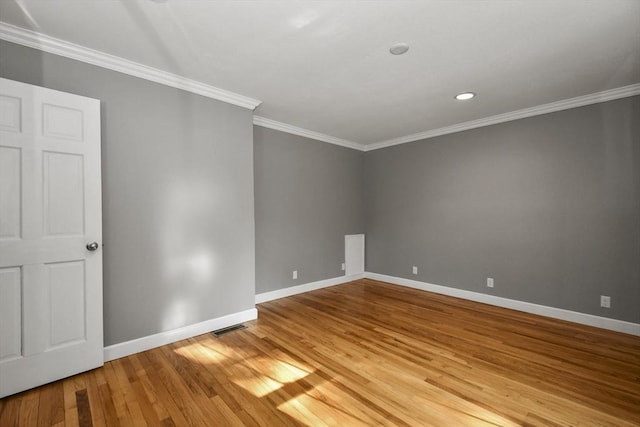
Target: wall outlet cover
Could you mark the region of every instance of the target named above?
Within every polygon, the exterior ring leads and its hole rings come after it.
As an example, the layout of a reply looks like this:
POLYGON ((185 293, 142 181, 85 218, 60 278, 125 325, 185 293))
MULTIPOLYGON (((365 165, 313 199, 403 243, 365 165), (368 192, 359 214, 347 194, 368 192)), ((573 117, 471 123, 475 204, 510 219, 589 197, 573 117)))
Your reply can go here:
POLYGON ((299 278, 298 277, 298 271, 296 270, 294 270, 292 274, 292 278, 295 279, 299 278))
POLYGON ((418 267, 416 266, 412 266, 412 274, 417 275, 418 273, 418 267))
POLYGON ((492 288, 494 287, 494 279, 492 278, 487 278, 487 287, 492 288))

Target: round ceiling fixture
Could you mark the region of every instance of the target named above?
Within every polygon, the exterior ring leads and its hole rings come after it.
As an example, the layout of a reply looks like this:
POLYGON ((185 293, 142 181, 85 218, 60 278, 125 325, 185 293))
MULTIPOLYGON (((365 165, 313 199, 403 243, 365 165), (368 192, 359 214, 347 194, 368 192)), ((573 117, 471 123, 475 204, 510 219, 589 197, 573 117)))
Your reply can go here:
POLYGON ((391 54, 396 55, 401 55, 405 53, 409 50, 409 45, 406 43, 397 43, 392 46, 389 50, 391 54))
POLYGON ((465 100, 469 100, 475 97, 476 96, 475 93, 471 92, 462 92, 464 93, 460 93, 455 96, 455 99, 458 100, 464 101, 465 100))

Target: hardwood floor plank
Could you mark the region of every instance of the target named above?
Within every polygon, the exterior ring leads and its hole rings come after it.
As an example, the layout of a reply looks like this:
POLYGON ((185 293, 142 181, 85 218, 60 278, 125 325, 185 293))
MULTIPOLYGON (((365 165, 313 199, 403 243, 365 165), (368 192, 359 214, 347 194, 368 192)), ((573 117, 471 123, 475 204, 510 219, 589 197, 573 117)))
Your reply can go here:
POLYGON ((51 408, 50 419, 52 424, 64 424, 65 415, 64 404, 64 391, 62 382, 59 381, 52 384, 53 392, 53 400, 51 408))
POLYGON ((188 413, 183 413, 181 408, 177 405, 173 395, 173 387, 167 387, 166 382, 168 381, 161 365, 155 361, 156 359, 152 357, 152 351, 150 351, 138 356, 146 358, 146 360, 148 377, 154 389, 157 394, 158 398, 166 409, 172 422, 182 426, 185 425, 193 425, 193 423, 187 421, 188 413))
POLYGON ((165 408, 169 418, 163 418, 163 420, 170 419, 172 424, 180 426, 190 425, 185 416, 178 407, 175 402, 170 391, 165 386, 162 380, 162 376, 160 371, 161 367, 157 364, 149 357, 151 352, 146 352, 135 355, 141 359, 141 361, 146 368, 147 375, 152 386, 158 401, 162 402, 162 406, 165 408))
POLYGON ((640 426, 640 337, 632 336, 365 279, 261 304, 257 321, 247 322, 247 328, 218 338, 207 334, 106 363, 104 367, 49 385, 0 400, 0 427, 9 426, 195 426, 431 426, 640 426))
MULTIPOLYGON (((92 424, 96 427, 102 427, 106 425, 105 417, 106 405, 102 403, 102 398, 97 380, 98 374, 103 369, 97 369, 80 375, 84 377, 87 387, 87 394, 91 410, 92 424)), ((106 382, 105 384, 100 384, 100 386, 106 386, 106 382)))
POLYGON ((160 424, 161 427, 176 427, 176 425, 173 421, 172 418, 168 417, 168 418, 163 419, 160 424))
POLYGON ((0 415, 0 426, 5 427, 11 427, 18 426, 18 421, 21 414, 20 409, 22 401, 21 394, 19 394, 11 398, 5 398, 7 400, 3 406, 0 415))
POLYGON ((238 419, 234 416, 227 418, 228 411, 221 411, 218 405, 212 405, 210 396, 216 396, 215 391, 202 381, 198 371, 204 372, 203 367, 197 362, 192 359, 185 359, 179 356, 175 351, 177 347, 173 346, 166 346, 162 348, 163 354, 176 370, 176 372, 180 375, 191 392, 192 400, 189 404, 197 406, 200 410, 202 418, 206 420, 219 420, 220 424, 231 425, 238 419))
MULTIPOLYGON (((75 391, 77 414, 77 424, 81 427, 91 427, 93 426, 91 414, 91 410, 88 397, 87 389, 75 391)), ((70 423, 68 424, 73 424, 73 420, 67 419, 70 423)))
POLYGON ((98 386, 99 394, 104 415, 104 424, 109 427, 114 426, 121 426, 119 419, 112 396, 112 392, 108 384, 103 384, 98 386))
POLYGON ((231 409, 218 394, 210 399, 213 404, 215 405, 218 410, 223 416, 228 426, 237 427, 241 427, 245 425, 235 412, 231 410, 231 409))
POLYGON ((162 420, 166 419, 170 417, 169 413, 159 398, 159 396, 149 378, 143 365, 142 357, 143 359, 145 353, 139 353, 127 357, 127 359, 135 369, 137 381, 134 385, 134 390, 140 401, 149 403, 155 415, 149 414, 147 417, 147 423, 155 419, 162 420))
POLYGON ((39 398, 37 425, 39 427, 49 427, 64 420, 63 386, 61 382, 55 382, 44 386, 39 398))
POLYGON ((113 415, 118 420, 118 424, 124 427, 131 426, 131 418, 125 398, 125 394, 128 390, 128 384, 125 382, 121 384, 116 373, 116 369, 119 364, 119 360, 116 360, 111 363, 106 364, 102 370, 104 374, 107 383, 99 386, 100 392, 103 397, 103 402, 111 402, 111 406, 109 409, 108 426, 113 420, 113 415))
MULTIPOLYGON (((35 389, 24 392, 20 411, 18 425, 19 427, 28 426, 35 426, 38 422, 38 412, 40 401, 40 390, 35 389)), ((0 425, 4 425, 1 422, 0 425)))
POLYGON ((84 375, 77 375, 63 382, 63 390, 64 412, 65 410, 64 418, 66 426, 77 426, 80 424, 78 410, 77 406, 78 402, 77 392, 84 391, 84 397, 86 400, 86 405, 88 408, 88 398, 86 395, 86 383, 82 380, 84 375))

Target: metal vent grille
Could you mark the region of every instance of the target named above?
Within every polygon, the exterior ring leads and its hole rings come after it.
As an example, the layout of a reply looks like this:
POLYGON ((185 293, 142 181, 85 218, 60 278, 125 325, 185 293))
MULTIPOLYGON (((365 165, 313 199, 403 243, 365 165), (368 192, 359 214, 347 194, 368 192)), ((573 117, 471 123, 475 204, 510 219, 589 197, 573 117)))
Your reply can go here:
POLYGON ((219 337, 232 332, 246 328, 246 326, 242 324, 238 324, 236 325, 235 325, 224 328, 219 329, 212 332, 210 333, 216 337, 219 337))

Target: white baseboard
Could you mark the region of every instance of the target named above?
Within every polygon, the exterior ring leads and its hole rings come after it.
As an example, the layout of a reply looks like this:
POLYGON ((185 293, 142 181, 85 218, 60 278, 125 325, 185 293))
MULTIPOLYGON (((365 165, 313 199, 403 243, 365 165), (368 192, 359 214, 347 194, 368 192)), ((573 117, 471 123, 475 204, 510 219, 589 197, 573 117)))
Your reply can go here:
MULTIPOLYGON (((374 273, 366 273, 338 277, 259 294, 254 297, 256 304, 353 281, 363 278, 367 278, 416 289, 422 290, 525 312, 619 332, 640 336, 640 324, 613 319, 520 301, 408 279, 374 273)), ((257 319, 257 308, 252 308, 244 311, 152 335, 105 347, 104 352, 105 362, 175 342, 181 340, 240 323, 257 319)))
POLYGON ((375 273, 366 272, 363 277, 371 279, 426 291, 460 298, 506 308, 586 325, 629 334, 640 336, 640 324, 613 319, 541 305, 459 289, 402 278, 375 273))
POLYGON ((209 320, 144 337, 121 343, 105 347, 104 352, 104 356, 105 362, 116 359, 171 343, 244 322, 257 319, 257 309, 253 308, 244 311, 209 320))
POLYGON ((269 301, 319 289, 345 283, 363 278, 364 274, 355 274, 347 276, 341 276, 333 278, 299 285, 273 291, 256 294, 255 299, 255 303, 258 304, 269 301))

